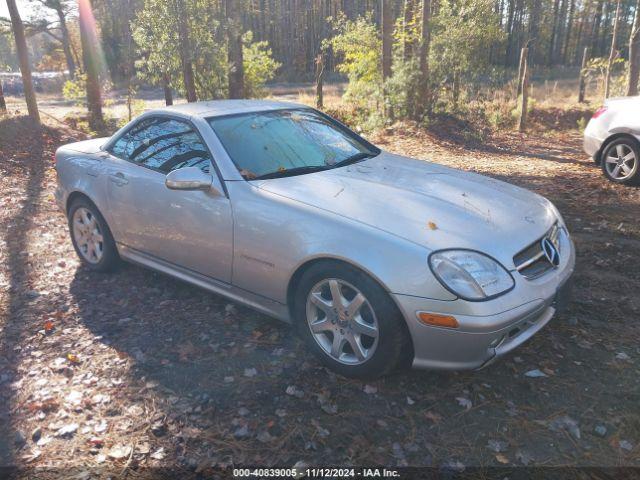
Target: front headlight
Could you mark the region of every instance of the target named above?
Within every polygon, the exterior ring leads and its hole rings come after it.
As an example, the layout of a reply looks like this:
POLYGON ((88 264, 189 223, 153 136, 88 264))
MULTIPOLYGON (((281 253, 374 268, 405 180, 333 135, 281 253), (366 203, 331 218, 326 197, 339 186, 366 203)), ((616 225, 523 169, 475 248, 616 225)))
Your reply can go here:
POLYGON ((476 301, 487 300, 505 293, 513 288, 515 284, 513 278, 503 266, 489 256, 470 250, 443 250, 431 254, 429 258, 430 267, 436 277, 444 287, 462 299, 476 301))

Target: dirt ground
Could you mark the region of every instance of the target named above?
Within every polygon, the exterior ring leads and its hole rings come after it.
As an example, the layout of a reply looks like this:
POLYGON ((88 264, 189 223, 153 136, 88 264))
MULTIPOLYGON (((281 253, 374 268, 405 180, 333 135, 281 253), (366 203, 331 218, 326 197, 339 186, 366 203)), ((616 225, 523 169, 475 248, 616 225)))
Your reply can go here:
POLYGON ((579 132, 554 128, 525 136, 509 133, 496 135, 483 144, 465 145, 448 141, 446 132, 425 133, 409 125, 396 126, 373 138, 382 148, 486 174, 533 190, 555 201, 569 225, 578 253, 574 297, 569 309, 518 350, 485 370, 465 373, 404 371, 375 382, 348 381, 320 367, 288 326, 182 282, 129 264, 112 275, 95 274, 80 267, 68 237, 66 220, 53 201, 55 178, 52 155, 58 145, 79 137, 55 124, 37 131, 23 118, 0 120, 0 464, 33 467, 83 467, 140 476, 157 465, 199 472, 226 465, 351 465, 428 466, 452 468, 499 466, 640 466, 640 294, 640 189, 612 185, 581 151, 579 132))

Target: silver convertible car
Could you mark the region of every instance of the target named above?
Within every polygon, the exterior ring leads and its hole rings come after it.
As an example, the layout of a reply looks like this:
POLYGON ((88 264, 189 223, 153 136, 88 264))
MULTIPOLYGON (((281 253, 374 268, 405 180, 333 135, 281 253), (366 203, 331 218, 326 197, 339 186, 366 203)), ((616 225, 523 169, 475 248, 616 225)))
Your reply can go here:
POLYGON ((62 146, 56 153, 57 201, 67 216, 73 245, 86 267, 99 271, 113 270, 120 258, 144 265, 217 293, 294 325, 302 338, 325 365, 348 377, 376 377, 403 365, 436 369, 479 369, 518 346, 538 332, 566 302, 575 262, 574 248, 563 219, 552 203, 537 194, 490 178, 384 152, 327 115, 302 105, 267 101, 214 101, 182 105, 145 113, 112 136, 62 146))

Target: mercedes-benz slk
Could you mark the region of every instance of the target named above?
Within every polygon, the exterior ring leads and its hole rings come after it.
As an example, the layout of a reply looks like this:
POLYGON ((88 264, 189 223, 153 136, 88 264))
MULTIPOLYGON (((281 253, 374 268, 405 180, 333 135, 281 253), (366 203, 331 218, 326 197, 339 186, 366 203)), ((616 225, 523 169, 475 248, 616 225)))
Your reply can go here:
POLYGON ((58 202, 67 217, 73 246, 87 269, 110 271, 123 259, 169 274, 293 324, 309 348, 327 366, 346 376, 367 377, 382 375, 404 364, 433 369, 480 369, 536 334, 566 302, 575 260, 574 248, 562 216, 548 199, 499 180, 385 152, 323 113, 302 105, 268 101, 214 101, 183 105, 147 112, 108 138, 95 139, 67 145, 57 150, 58 202))

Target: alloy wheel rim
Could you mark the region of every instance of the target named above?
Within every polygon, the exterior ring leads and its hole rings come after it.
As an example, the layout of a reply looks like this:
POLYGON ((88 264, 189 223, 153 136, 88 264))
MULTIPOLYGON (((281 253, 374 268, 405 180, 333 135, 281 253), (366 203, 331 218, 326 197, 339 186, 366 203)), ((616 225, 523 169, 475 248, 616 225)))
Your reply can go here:
POLYGON ((635 169, 637 160, 635 152, 630 146, 623 144, 618 144, 615 148, 608 151, 605 160, 605 167, 609 175, 616 180, 623 180, 631 176, 635 169))
POLYGON ((79 207, 75 212, 72 221, 74 238, 79 251, 84 259, 90 263, 95 264, 99 263, 103 257, 104 239, 97 219, 91 211, 83 207, 79 207))
POLYGON ((373 356, 378 345, 379 335, 379 325, 372 307, 362 292, 349 283, 339 279, 332 278, 320 281, 311 290, 307 299, 306 310, 307 324, 315 341, 325 353, 338 362, 349 365, 357 365, 365 363, 373 356))

